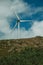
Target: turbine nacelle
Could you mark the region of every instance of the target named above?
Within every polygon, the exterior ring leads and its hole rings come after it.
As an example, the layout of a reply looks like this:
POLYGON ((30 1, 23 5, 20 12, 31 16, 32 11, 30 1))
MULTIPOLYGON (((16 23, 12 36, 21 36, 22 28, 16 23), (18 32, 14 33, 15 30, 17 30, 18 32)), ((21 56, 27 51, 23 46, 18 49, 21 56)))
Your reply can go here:
POLYGON ((17 23, 21 21, 19 20, 17 20, 17 23))

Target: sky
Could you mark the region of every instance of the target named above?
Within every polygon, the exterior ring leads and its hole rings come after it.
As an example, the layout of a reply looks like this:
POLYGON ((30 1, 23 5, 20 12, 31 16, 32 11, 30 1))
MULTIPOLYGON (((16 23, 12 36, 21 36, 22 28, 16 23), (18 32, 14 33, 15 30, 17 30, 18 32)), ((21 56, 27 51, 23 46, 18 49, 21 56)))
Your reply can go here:
POLYGON ((38 36, 42 36, 43 38, 43 0, 0 0, 0 40, 7 39, 15 39, 26 38, 30 38, 38 36), (20 22, 20 28, 18 32, 18 26, 16 26, 15 30, 14 27, 15 27, 17 20, 17 16, 16 18, 15 12, 16 12, 18 16, 19 16, 21 20, 32 20, 30 21, 26 22, 28 21, 24 22, 20 22))

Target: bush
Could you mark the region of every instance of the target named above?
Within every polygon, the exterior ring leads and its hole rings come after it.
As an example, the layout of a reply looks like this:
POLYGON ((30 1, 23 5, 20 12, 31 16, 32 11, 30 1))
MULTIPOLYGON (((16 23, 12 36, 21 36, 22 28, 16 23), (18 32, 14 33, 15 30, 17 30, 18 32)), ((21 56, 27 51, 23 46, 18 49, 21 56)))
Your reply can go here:
POLYGON ((14 52, 12 53, 7 56, 0 57, 0 65, 43 65, 43 49, 38 49, 40 48, 35 49, 37 48, 26 48, 22 51, 18 52, 14 52))

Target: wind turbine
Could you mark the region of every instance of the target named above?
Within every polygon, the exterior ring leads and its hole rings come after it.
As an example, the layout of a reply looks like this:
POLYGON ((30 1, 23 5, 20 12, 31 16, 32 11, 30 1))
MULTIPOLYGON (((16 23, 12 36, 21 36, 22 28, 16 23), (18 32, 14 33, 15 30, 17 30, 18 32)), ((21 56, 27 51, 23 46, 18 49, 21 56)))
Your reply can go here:
POLYGON ((34 20, 26 20, 20 19, 17 13, 15 11, 15 13, 17 20, 15 25, 11 32, 13 32, 17 25, 18 27, 18 34, 20 31, 20 22, 27 22, 28 21, 29 22, 34 20))

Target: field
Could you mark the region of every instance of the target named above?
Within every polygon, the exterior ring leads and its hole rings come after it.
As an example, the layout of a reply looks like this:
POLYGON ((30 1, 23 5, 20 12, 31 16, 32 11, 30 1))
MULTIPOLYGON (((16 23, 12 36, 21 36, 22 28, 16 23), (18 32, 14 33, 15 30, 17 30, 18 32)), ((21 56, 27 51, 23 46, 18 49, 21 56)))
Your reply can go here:
POLYGON ((11 40, 0 40, 0 65, 43 65, 43 37, 34 37, 36 38, 25 39, 13 40, 15 39, 11 40))

